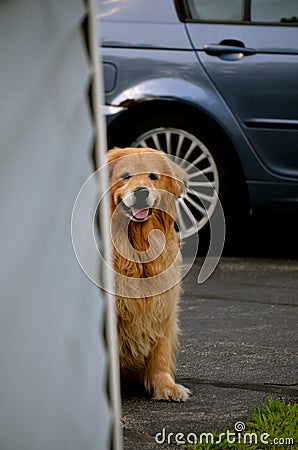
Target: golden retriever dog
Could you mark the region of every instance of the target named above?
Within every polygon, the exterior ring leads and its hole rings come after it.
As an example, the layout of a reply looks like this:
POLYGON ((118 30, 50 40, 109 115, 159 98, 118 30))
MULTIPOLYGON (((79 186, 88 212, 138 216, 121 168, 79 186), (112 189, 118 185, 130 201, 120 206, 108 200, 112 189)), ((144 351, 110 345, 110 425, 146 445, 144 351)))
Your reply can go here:
POLYGON ((141 382, 153 399, 162 400, 186 401, 190 393, 188 389, 174 381, 178 340, 177 310, 180 291, 180 274, 181 258, 177 234, 174 228, 175 220, 175 198, 179 197, 183 184, 181 180, 182 172, 178 165, 172 162, 164 152, 147 148, 114 148, 108 152, 107 161, 110 169, 111 231, 114 256, 114 263, 121 377, 122 381, 141 382))

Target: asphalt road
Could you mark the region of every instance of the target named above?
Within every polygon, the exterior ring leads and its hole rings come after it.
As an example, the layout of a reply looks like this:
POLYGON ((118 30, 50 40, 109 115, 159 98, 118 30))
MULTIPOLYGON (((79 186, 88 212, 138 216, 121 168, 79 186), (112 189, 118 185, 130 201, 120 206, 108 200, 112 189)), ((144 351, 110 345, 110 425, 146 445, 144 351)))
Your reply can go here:
MULTIPOLYGON (((128 450, 173 449, 182 447, 175 443, 178 433, 198 435, 209 430, 234 430, 235 422, 246 422, 253 406, 259 405, 270 397, 292 401, 297 399, 297 344, 298 260, 292 259, 228 258, 224 256, 213 275, 202 285, 197 285, 197 275, 202 261, 198 258, 190 272, 183 281, 184 293, 181 301, 180 322, 182 333, 178 361, 177 380, 191 389, 192 395, 189 401, 185 403, 155 402, 141 395, 132 394, 123 396, 123 418, 124 448, 128 450)), ((181 434, 178 439, 183 439, 181 434)))

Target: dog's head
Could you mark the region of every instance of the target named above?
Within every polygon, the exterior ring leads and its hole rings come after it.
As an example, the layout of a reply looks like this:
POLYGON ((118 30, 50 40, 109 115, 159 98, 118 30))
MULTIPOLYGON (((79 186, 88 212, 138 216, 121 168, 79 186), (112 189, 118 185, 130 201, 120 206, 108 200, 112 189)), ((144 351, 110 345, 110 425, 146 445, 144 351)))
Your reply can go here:
POLYGON ((174 215, 174 198, 179 197, 183 186, 183 172, 181 168, 170 160, 164 152, 147 148, 127 148, 123 149, 115 148, 108 152, 107 161, 109 165, 110 173, 111 208, 113 213, 118 206, 120 212, 135 222, 145 222, 160 211, 164 211, 174 215))

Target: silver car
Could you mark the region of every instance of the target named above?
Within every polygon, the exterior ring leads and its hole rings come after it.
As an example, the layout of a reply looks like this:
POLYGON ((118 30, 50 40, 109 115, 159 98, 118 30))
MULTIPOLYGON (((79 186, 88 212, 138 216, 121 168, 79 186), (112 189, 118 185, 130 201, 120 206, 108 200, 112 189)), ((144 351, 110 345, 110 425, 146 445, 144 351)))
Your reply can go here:
POLYGON ((188 189, 178 209, 181 231, 186 236, 203 227, 214 210, 218 193, 224 209, 227 225, 231 228, 250 212, 257 215, 267 213, 281 214, 296 212, 298 199, 298 0, 99 0, 98 4, 105 83, 105 113, 107 118, 109 146, 140 146, 158 148, 187 161, 197 169, 189 171, 187 182, 188 189), (189 218, 189 212, 196 217, 196 228, 189 218))

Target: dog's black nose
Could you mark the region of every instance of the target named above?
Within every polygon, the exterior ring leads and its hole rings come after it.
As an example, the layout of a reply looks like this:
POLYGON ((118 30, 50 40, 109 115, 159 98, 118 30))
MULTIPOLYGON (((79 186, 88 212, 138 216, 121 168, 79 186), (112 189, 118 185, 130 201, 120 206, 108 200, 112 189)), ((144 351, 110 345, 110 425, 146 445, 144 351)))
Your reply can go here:
POLYGON ((147 198, 149 195, 149 189, 146 187, 139 186, 134 189, 134 195, 136 199, 136 201, 140 202, 144 202, 147 198))

